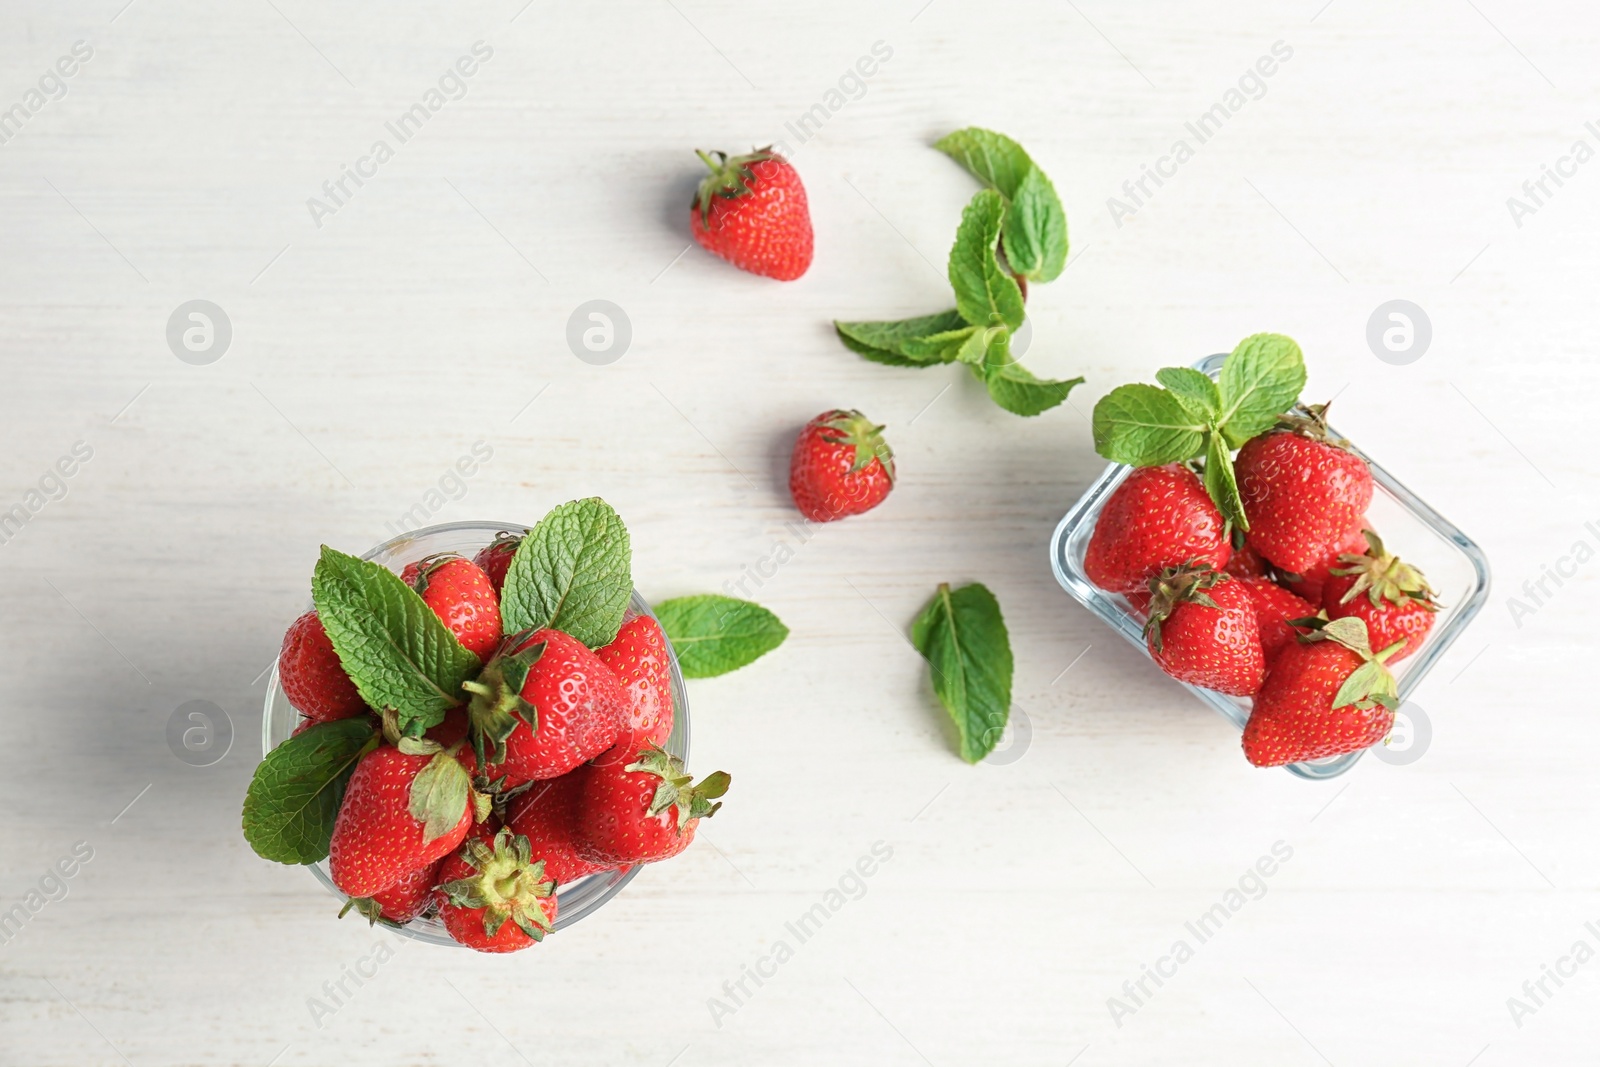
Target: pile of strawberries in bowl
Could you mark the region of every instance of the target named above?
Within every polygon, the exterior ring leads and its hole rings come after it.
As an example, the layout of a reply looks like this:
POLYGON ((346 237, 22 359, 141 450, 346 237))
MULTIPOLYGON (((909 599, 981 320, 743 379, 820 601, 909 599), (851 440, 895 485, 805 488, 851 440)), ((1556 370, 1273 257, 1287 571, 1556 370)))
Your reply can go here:
POLYGON ((680 678, 670 642, 633 588, 627 530, 603 500, 563 504, 530 531, 505 530, 471 556, 445 551, 409 561, 401 573, 324 547, 313 580, 314 608, 290 625, 276 667, 282 698, 300 717, 290 736, 275 744, 256 772, 244 804, 244 835, 260 855, 283 863, 326 864, 326 878, 347 900, 344 909, 393 926, 441 929, 450 940, 484 952, 526 949, 556 928, 558 909, 574 894, 590 909, 619 889, 627 871, 677 855, 692 842, 698 821, 717 811, 730 779, 719 771, 696 784, 685 772, 680 678))
POLYGON ((1216 381, 1192 368, 1168 368, 1156 375, 1162 386, 1125 385, 1102 399, 1095 412, 1096 445, 1104 456, 1130 466, 1103 500, 1081 553, 1081 574, 1101 592, 1119 595, 1142 627, 1140 634, 1151 659, 1166 673, 1188 684, 1248 702, 1243 737, 1244 755, 1255 766, 1302 764, 1358 752, 1387 738, 1393 726, 1400 693, 1391 667, 1421 649, 1444 607, 1422 571, 1395 554, 1371 521, 1375 482, 1367 461, 1328 429, 1324 407, 1299 403, 1305 368, 1297 345, 1278 335, 1255 335, 1223 361, 1216 381))

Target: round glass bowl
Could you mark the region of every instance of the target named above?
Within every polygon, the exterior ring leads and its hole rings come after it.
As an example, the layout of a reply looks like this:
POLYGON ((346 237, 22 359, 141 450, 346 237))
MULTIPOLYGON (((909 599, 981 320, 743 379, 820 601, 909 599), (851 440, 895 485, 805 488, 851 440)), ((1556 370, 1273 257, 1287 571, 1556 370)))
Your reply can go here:
MULTIPOLYGON (((453 552, 469 558, 493 541, 499 531, 526 532, 528 527, 513 523, 459 522, 428 527, 392 538, 363 554, 362 558, 380 563, 399 574, 406 564, 435 554, 453 552)), ((595 911, 617 894, 638 873, 637 868, 600 873, 558 886, 559 907, 554 929, 562 930, 595 911)), ((288 738, 301 720, 283 692, 275 663, 269 679, 263 718, 263 755, 288 738)), ((689 717, 684 683, 678 663, 669 643, 668 650, 675 723, 664 748, 687 762, 689 751, 689 717)), ((421 942, 457 946, 436 918, 420 918, 396 929, 399 934, 421 942)), ((332 882, 325 860, 310 866, 311 873, 339 900, 348 899, 332 882)), ((647 602, 635 590, 627 611, 627 619, 653 614, 647 602)))

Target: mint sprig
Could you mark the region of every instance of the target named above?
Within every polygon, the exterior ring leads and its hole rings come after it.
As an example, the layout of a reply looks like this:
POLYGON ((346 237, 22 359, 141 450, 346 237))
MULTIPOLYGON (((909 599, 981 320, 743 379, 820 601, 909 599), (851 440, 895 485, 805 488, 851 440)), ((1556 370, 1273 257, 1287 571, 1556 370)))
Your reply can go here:
POLYGON ((1242 531, 1249 529, 1230 453, 1250 439, 1272 428, 1283 413, 1294 406, 1307 379, 1300 347, 1289 337, 1263 333, 1246 338, 1225 358, 1217 382, 1191 368, 1163 368, 1155 374, 1162 387, 1137 382, 1113 389, 1096 404, 1092 422, 1096 451, 1109 460, 1134 466, 1160 466, 1205 456, 1203 482, 1222 515, 1242 531))
POLYGON ((709 594, 669 599, 654 606, 654 612, 676 655, 683 675, 688 678, 708 678, 724 674, 745 666, 778 647, 790 632, 775 614, 758 604, 722 595, 709 594))
POLYGON ((1060 404, 1081 380, 1040 380, 1018 364, 1009 349, 1009 337, 1025 320, 1023 279, 1046 283, 1061 274, 1068 251, 1065 213, 1050 181, 1017 143, 1004 135, 973 127, 947 135, 935 144, 985 184, 964 210, 946 268, 958 307, 953 311, 895 321, 834 322, 843 345, 869 360, 893 366, 922 367, 966 362, 997 404, 1018 415, 1035 416, 1060 404))
POLYGON ((502 621, 507 633, 548 628, 560 629, 593 649, 609 644, 618 634, 633 588, 631 573, 631 545, 627 529, 615 511, 598 497, 564 503, 547 514, 520 543, 507 571, 501 597, 502 621))
POLYGON ((460 685, 477 674, 482 662, 458 640, 415 591, 386 567, 323 546, 313 575, 312 590, 316 610, 343 667, 368 705, 378 709, 395 708, 401 732, 413 735, 441 722, 447 710, 464 702, 460 685))
POLYGON ((347 782, 360 758, 379 744, 378 730, 371 717, 364 715, 314 725, 273 749, 256 768, 243 805, 242 826, 246 840, 262 858, 286 864, 311 864, 327 857, 332 833, 347 782))
POLYGON ((960 756, 969 763, 980 762, 997 744, 1008 720, 1011 698, 1013 663, 1008 634, 997 600, 984 585, 973 583, 954 590, 942 583, 933 598, 913 623, 912 642, 929 664, 932 687, 957 729, 960 756))

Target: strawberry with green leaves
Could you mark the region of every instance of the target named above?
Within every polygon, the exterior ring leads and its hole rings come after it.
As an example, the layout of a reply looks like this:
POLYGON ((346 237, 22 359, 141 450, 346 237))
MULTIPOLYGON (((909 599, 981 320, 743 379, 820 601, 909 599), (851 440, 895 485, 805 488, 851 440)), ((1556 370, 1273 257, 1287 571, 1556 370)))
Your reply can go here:
POLYGON ((487 659, 501 640, 501 621, 497 591, 488 575, 473 562, 454 554, 444 554, 407 564, 401 578, 417 592, 463 646, 481 659, 487 659))
POLYGON ((560 777, 534 783, 509 803, 505 824, 512 832, 528 839, 532 855, 544 861, 546 875, 561 885, 613 868, 613 864, 593 862, 579 855, 574 837, 585 766, 560 777))
POLYGON ((278 659, 279 681, 289 702, 310 721, 323 722, 358 715, 369 710, 355 684, 344 669, 316 612, 310 611, 297 618, 286 633, 278 659))
POLYGON ((805 188, 792 164, 768 147, 746 155, 730 157, 723 152, 696 153, 711 171, 699 185, 691 212, 691 232, 698 243, 709 252, 750 273, 785 281, 799 278, 808 270, 813 258, 813 234, 805 188))
POLYGON ((1151 597, 1144 632, 1151 657, 1167 674, 1190 684, 1236 696, 1250 696, 1260 688, 1266 666, 1252 598, 1242 582, 1205 565, 1187 565, 1165 569, 1150 583, 1151 597))
POLYGON ((466 688, 473 695, 469 707, 474 739, 487 761, 485 772, 490 779, 503 779, 509 788, 530 780, 559 777, 606 750, 616 741, 630 702, 615 674, 588 647, 568 634, 551 628, 507 638, 502 650, 466 688))
POLYGON ((1403 641, 1388 661, 1395 662, 1418 650, 1433 625, 1439 606, 1430 587, 1420 571, 1387 551, 1376 533, 1368 530, 1363 533, 1369 550, 1363 554, 1342 554, 1323 590, 1323 605, 1330 619, 1351 617, 1360 619, 1366 624, 1372 643, 1382 648, 1403 641))
POLYGON ((716 814, 731 777, 719 770, 697 783, 685 772, 681 759, 630 734, 584 770, 575 835, 578 854, 593 862, 616 866, 659 861, 681 853, 691 842, 700 819, 716 814))
POLYGON ((534 855, 528 839, 505 828, 495 830, 485 825, 468 837, 458 852, 446 859, 439 869, 440 884, 435 896, 441 919, 452 939, 480 952, 503 953, 529 948, 553 930, 558 906, 555 882, 546 875, 544 860, 534 855))
POLYGON ((1281 570, 1302 575, 1340 547, 1370 504, 1375 487, 1367 463, 1330 436, 1325 417, 1326 405, 1315 405, 1280 420, 1279 427, 1246 441, 1233 464, 1245 515, 1249 543, 1281 570))
POLYGON ((1339 542, 1335 548, 1327 552, 1310 567, 1301 573, 1281 572, 1277 576, 1283 586, 1314 605, 1320 605, 1323 600, 1323 592, 1334 567, 1341 565, 1340 557, 1346 554, 1363 554, 1369 549, 1366 532, 1372 525, 1364 514, 1339 542))
POLYGON ((884 427, 876 425, 856 410, 833 410, 814 417, 802 430, 791 453, 790 492, 800 513, 811 521, 825 522, 863 513, 879 505, 893 489, 895 474, 894 454, 881 435, 884 427))
POLYGON ((1248 761, 1257 766, 1277 766, 1326 758, 1364 749, 1382 740, 1391 731, 1398 702, 1396 681, 1384 663, 1400 648, 1398 644, 1373 652, 1364 622, 1357 618, 1329 621, 1282 650, 1272 664, 1243 731, 1242 746, 1248 761))
POLYGON ((674 711, 669 654, 665 637, 658 622, 648 615, 641 615, 624 624, 612 642, 596 651, 597 657, 616 675, 628 698, 628 706, 621 725, 624 731, 638 734, 653 743, 665 744, 673 729, 674 711))
POLYGON ((500 593, 503 587, 506 573, 524 534, 503 530, 497 533, 493 541, 475 554, 472 561, 487 575, 496 593, 500 593))
POLYGON ((1138 593, 1163 569, 1194 562, 1220 568, 1228 561, 1231 552, 1223 518, 1197 477, 1189 468, 1176 463, 1158 467, 1140 467, 1129 473, 1102 507, 1085 553, 1084 570, 1092 582, 1109 592, 1138 593))

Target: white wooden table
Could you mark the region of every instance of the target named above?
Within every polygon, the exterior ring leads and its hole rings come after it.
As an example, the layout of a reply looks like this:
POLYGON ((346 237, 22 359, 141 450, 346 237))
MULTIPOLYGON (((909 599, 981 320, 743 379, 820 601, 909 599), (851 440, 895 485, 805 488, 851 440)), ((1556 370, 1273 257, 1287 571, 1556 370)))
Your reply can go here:
POLYGON ((1595 150, 1597 17, 1588 5, 1490 0, 1081 4, 822 0, 803 9, 705 0, 429 4, 11 0, 0 33, 0 107, 24 104, 0 148, 0 327, 6 371, 0 509, 29 509, 0 545, 4 767, 0 777, 0 907, 40 905, 0 947, 0 1064, 613 1064, 1533 1064, 1593 1059, 1600 963, 1569 958, 1600 947, 1592 666, 1600 520, 1592 439, 1600 164, 1560 163, 1580 138, 1595 150), (421 503, 431 519, 535 519, 555 502, 603 494, 631 523, 639 585, 651 597, 720 590, 781 553, 787 562, 747 589, 793 628, 786 646, 747 672, 692 685, 695 765, 733 772, 730 802, 684 858, 645 873, 605 910, 534 951, 504 960, 405 944, 346 919, 306 873, 257 860, 239 836, 239 802, 257 757, 264 670, 304 600, 318 543, 363 551, 421 503), (1044 546, 1055 521, 1100 468, 1084 417, 1102 392, 1264 330, 1292 333, 1309 353, 1312 397, 1338 396, 1338 424, 1487 548, 1499 583, 1492 603, 1417 695, 1435 731, 1423 758, 1317 785, 1245 766, 1236 735, 1068 599, 1049 577, 1044 546), (1071 218, 1073 265, 1030 297, 1035 371, 1090 379, 1061 410, 1026 421, 994 409, 957 367, 915 372, 868 365, 832 340, 829 319, 908 315, 949 306, 943 259, 973 182, 928 144, 967 123, 1017 136, 1055 179, 1071 218), (1031 741, 1011 763, 960 763, 904 630, 941 580, 987 582, 1004 604, 1031 741), (819 245, 811 274, 787 286, 740 274, 686 244, 695 147, 739 149, 786 140, 810 192, 819 245), (903 482, 871 516, 798 534, 785 488, 787 448, 802 421, 837 404, 887 422, 903 482), (1433 343, 1416 363, 1390 366, 1368 349, 1367 318, 1391 298, 1426 309, 1433 343), (632 345, 610 366, 580 362, 564 340, 573 309, 599 298, 626 310, 632 345), (168 348, 168 316, 196 298, 222 307, 233 335, 221 359, 194 366, 168 348), (175 757, 167 724, 187 701, 211 702, 232 726, 232 749, 205 768, 175 757), (1278 43, 1292 51, 1203 145, 1188 130, 1278 43), (480 42, 491 51, 404 142, 386 130, 480 42), (1203 943, 1188 929, 1276 847, 1285 860, 1203 943), (427 495, 479 441, 493 454, 453 497, 427 495), (788 927, 842 882, 852 894, 802 942, 788 927), (879 43, 893 54, 860 83, 840 78, 879 43), (1171 176, 1134 203, 1122 187, 1160 164, 1171 176), (332 203, 322 189, 359 164, 370 176, 332 203), (1562 583, 1523 591, 1583 542, 1562 583), (1528 199, 1546 164, 1569 174, 1528 199), (360 162, 383 137, 393 158, 360 162), (1193 158, 1161 163, 1185 137, 1193 158))

